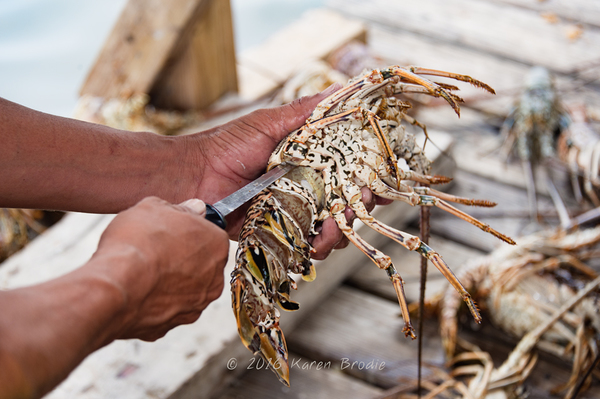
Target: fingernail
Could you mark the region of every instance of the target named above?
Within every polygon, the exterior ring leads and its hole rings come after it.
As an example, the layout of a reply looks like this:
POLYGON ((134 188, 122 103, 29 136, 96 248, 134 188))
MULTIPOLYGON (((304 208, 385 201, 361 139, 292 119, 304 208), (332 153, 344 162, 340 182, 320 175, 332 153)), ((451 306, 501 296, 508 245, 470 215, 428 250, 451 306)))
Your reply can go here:
POLYGON ((320 93, 323 95, 328 96, 332 94, 336 91, 340 89, 342 87, 341 83, 336 82, 331 85, 323 91, 320 93))
POLYGON ((185 207, 199 214, 204 214, 206 211, 206 206, 204 202, 198 199, 193 198, 185 201, 180 204, 180 205, 185 207))

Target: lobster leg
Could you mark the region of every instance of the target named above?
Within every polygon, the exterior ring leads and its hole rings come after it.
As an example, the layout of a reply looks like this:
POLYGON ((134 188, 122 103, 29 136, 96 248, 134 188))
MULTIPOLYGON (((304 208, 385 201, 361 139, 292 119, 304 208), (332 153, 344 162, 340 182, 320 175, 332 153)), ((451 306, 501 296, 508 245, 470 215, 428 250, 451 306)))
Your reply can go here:
MULTIPOLYGON (((425 87, 414 84, 412 84, 401 82, 397 83, 392 83, 391 87, 394 94, 402 94, 407 93, 424 94, 431 95, 435 97, 441 97, 441 94, 433 93, 425 87)), ((437 85, 445 89, 448 96, 452 98, 458 103, 464 103, 464 99, 455 94, 450 92, 451 89, 445 85, 438 83, 434 83, 437 85)), ((406 119, 406 115, 402 117, 406 119)))
POLYGON ((290 143, 304 143, 311 137, 322 129, 333 124, 348 121, 356 113, 362 113, 361 108, 355 108, 315 120, 306 124, 304 129, 299 129, 290 143))
POLYGON ((374 70, 365 75, 364 76, 338 91, 334 93, 317 106, 308 120, 317 120, 323 118, 327 112, 341 102, 344 101, 368 85, 379 84, 384 80, 380 72, 374 70))
POLYGON ((343 190, 347 197, 352 199, 349 205, 359 219, 368 226, 380 233, 392 239, 411 251, 416 251, 424 257, 431 261, 460 294, 471 312, 476 322, 481 323, 481 317, 477 308, 470 295, 458 280, 452 271, 439 254, 417 237, 395 229, 380 222, 371 216, 360 199, 356 200, 357 196, 353 191, 358 191, 360 194, 360 188, 354 184, 353 188, 346 185, 343 190))
POLYGON ((434 196, 440 199, 457 203, 470 206, 493 207, 497 205, 497 203, 487 200, 473 199, 461 197, 456 196, 449 194, 427 187, 413 187, 412 189, 416 194, 423 195, 434 196))
POLYGON ((396 292, 401 309, 403 319, 405 324, 403 330, 406 336, 415 339, 414 329, 411 324, 409 312, 404 290, 404 282, 392 263, 390 257, 381 252, 372 246, 356 233, 348 223, 344 214, 346 204, 339 198, 331 201, 330 208, 330 212, 343 234, 360 250, 366 255, 381 269, 386 270, 396 292))
MULTIPOLYGON (((415 192, 410 192, 406 193, 397 191, 387 185, 377 177, 375 173, 370 173, 363 168, 362 170, 357 170, 356 174, 358 178, 368 185, 375 194, 387 199, 398 200, 409 204, 413 206, 435 206, 448 212, 466 221, 508 243, 513 245, 517 244, 511 238, 493 229, 488 225, 482 222, 462 211, 454 207, 443 200, 431 195, 421 195, 415 192)), ((467 199, 460 199, 461 203, 471 201, 467 199)), ((483 205, 487 202, 481 202, 483 205)))
POLYGON ((430 139, 428 134, 426 125, 420 122, 414 118, 408 115, 404 115, 403 119, 410 124, 414 126, 416 126, 422 129, 425 136, 425 141, 423 145, 422 150, 424 151, 428 140, 430 139))
MULTIPOLYGON (((452 181, 452 178, 438 175, 426 175, 409 170, 397 169, 401 180, 408 180, 426 184, 444 184, 452 181)), ((372 155, 372 153, 366 150, 365 153, 362 157, 362 161, 370 167, 359 165, 355 165, 355 174, 367 184, 371 180, 377 177, 377 175, 374 171, 376 165, 369 159, 372 155), (373 177, 371 177, 371 173, 373 173, 373 177)), ((408 191, 413 190, 404 184, 399 184, 399 191, 408 191)))
POLYGON ((467 82, 475 86, 483 89, 495 95, 495 90, 488 85, 467 75, 464 75, 443 71, 413 66, 408 68, 412 73, 425 75, 445 77, 461 81, 467 82))
MULTIPOLYGON (((382 70, 383 77, 387 79, 393 76, 397 76, 410 82, 415 83, 424 87, 428 90, 429 94, 436 97, 443 97, 460 117, 460 109, 457 100, 446 90, 442 87, 431 81, 418 75, 412 71, 398 66, 395 66, 382 70)), ((410 68, 414 70, 418 68, 410 68)))
POLYGON ((403 175, 399 169, 396 160, 396 158, 383 131, 381 127, 377 121, 376 116, 373 112, 367 111, 367 117, 369 122, 376 136, 380 142, 383 147, 386 159, 386 166, 389 172, 396 180, 399 189, 401 182, 401 176, 403 175))

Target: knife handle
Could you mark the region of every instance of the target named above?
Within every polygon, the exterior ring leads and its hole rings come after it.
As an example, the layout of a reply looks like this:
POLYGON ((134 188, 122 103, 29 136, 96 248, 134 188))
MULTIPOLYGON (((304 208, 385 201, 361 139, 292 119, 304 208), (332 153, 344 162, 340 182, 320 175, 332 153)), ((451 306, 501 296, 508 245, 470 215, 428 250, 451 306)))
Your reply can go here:
POLYGON ((206 205, 206 211, 205 218, 223 229, 226 229, 227 224, 225 219, 219 211, 211 205, 207 204, 206 205))

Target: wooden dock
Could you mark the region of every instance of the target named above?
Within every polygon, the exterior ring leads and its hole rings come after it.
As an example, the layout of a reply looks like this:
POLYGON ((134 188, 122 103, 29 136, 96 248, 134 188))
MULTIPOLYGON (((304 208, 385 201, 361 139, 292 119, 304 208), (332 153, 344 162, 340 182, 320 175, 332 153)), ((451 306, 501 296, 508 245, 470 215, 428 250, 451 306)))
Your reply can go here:
MULTIPOLYGON (((455 140, 453 153, 458 169, 450 192, 463 196, 489 199, 500 203, 495 209, 472 209, 477 217, 506 234, 517 237, 528 225, 528 211, 525 181, 520 165, 509 165, 489 152, 500 146, 499 127, 520 91, 525 76, 531 66, 542 65, 554 73, 564 103, 585 103, 592 118, 600 122, 600 4, 588 1, 464 0, 427 0, 415 2, 384 0, 330 0, 327 6, 343 15, 361 21, 367 25, 369 47, 378 55, 400 65, 416 65, 471 75, 495 87, 498 95, 492 96, 474 88, 466 88, 460 93, 466 100, 459 119, 444 102, 432 102, 431 107, 419 107, 416 118, 429 127, 451 133, 455 140)), ((221 394, 220 398, 324 398, 337 397, 372 398, 399 384, 402 379, 417 379, 417 342, 404 337, 395 292, 386 275, 364 257, 363 264, 313 310, 306 314, 287 337, 291 363, 291 388, 284 387, 258 360, 221 394)), ((503 243, 460 220, 435 209, 431 216, 431 246, 443 255, 449 265, 456 270, 468 260, 486 253, 503 243)), ((570 365, 543 355, 527 385, 531 398, 562 397, 549 395, 549 390, 569 377, 570 365)), ((419 257, 387 239, 374 237, 372 243, 391 257, 406 281, 409 300, 418 300, 419 257)), ((516 342, 499 334, 485 320, 480 330, 465 325, 461 335, 493 354, 496 362, 501 363, 516 342)), ((424 337, 424 361, 443 367, 444 361, 436 320, 426 320, 424 337)), ((549 225, 558 224, 552 204, 541 186, 539 207, 549 225)), ((427 290, 429 296, 435 293, 446 283, 443 277, 430 265, 427 290)), ((600 397, 600 383, 596 380, 592 388, 578 397, 591 398, 600 397)), ((355 248, 346 248, 346 252, 355 251, 357 259, 363 256, 355 248)), ((416 233, 417 224, 409 224, 408 231, 416 233)))
MULTIPOLYGON (((585 0, 421 0, 413 2, 392 0, 328 0, 327 10, 351 22, 343 25, 347 36, 366 41, 373 52, 393 64, 420 66, 470 75, 491 85, 497 92, 496 97, 461 83, 461 97, 465 98, 460 120, 447 104, 438 100, 416 107, 414 116, 428 126, 439 146, 449 151, 449 155, 436 153, 436 173, 454 176, 450 192, 461 196, 490 199, 500 204, 494 209, 469 209, 474 216, 509 236, 518 237, 528 226, 528 210, 525 179, 519 165, 507 164, 492 151, 500 146, 499 128, 520 91, 524 79, 531 66, 542 65, 554 73, 561 96, 565 103, 584 103, 596 127, 600 126, 600 2, 585 0)), ((283 314, 282 324, 290 352, 291 388, 283 386, 266 366, 243 347, 236 333, 227 286, 222 296, 206 310, 197 324, 179 327, 155 344, 132 340, 116 342, 90 356, 70 377, 46 398, 221 398, 375 398, 417 374, 417 342, 404 337, 398 302, 389 278, 352 245, 317 264, 317 281, 302 285, 291 297, 302 305, 298 312, 283 314)), ((0 267, 0 290, 30 284, 63 274, 87 261, 112 215, 70 214, 53 230, 0 267)), ((468 260, 486 254, 499 245, 507 245, 467 223, 435 209, 431 213, 431 244, 456 271, 468 260)), ((362 229, 360 235, 392 258, 405 281, 409 302, 418 300, 420 256, 367 229, 362 229)), ((281 84, 285 77, 275 75, 261 76, 252 67, 274 56, 263 48, 238 59, 238 86, 242 96, 259 97, 281 84)), ((570 365, 543 354, 528 384, 530 398, 560 398, 547 392, 569 376, 570 365)), ((498 363, 502 362, 516 342, 499 333, 485 321, 478 329, 466 322, 460 335, 492 353, 498 363)), ((377 218, 395 227, 417 234, 416 210, 400 203, 376 209, 377 218)), ((442 367, 445 361, 436 320, 430 319, 424 324, 424 361, 442 367)), ((539 207, 549 225, 557 225, 556 214, 543 186, 539 186, 539 207)), ((446 283, 442 276, 429 266, 427 295, 436 294, 446 283)), ((592 387, 578 398, 600 398, 600 384, 596 379, 592 387)), ((325 56, 327 51, 317 45, 308 52, 318 58, 325 56)), ((308 20, 323 22, 323 14, 316 14, 308 20)), ((294 57, 299 54, 290 47, 286 50, 294 57)), ((336 40, 325 37, 321 44, 336 40)), ((286 43, 298 33, 288 35, 286 43)))

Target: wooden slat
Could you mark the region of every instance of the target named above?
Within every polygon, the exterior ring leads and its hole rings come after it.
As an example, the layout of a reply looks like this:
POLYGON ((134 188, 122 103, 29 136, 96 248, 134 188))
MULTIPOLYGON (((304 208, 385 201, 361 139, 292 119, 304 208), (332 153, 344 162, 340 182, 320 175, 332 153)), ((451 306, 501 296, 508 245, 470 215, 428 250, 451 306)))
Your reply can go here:
POLYGON ((138 92, 149 93, 155 89, 154 96, 158 104, 186 109, 203 107, 212 102, 225 92, 236 88, 235 56, 234 51, 229 0, 176 0, 168 2, 161 0, 142 1, 129 0, 79 93, 106 98, 125 96, 138 92))
POLYGON ((5 261, 0 269, 0 289, 5 290, 36 284, 65 274, 85 263, 96 249, 98 237, 112 219, 113 215, 102 215, 78 213, 67 213, 59 222, 48 229, 44 233, 28 244, 28 246, 5 261))
MULTIPOLYGON (((471 174, 522 189, 527 189, 527 180, 520 161, 513 156, 508 159, 500 152, 503 142, 495 128, 491 125, 487 116, 469 109, 463 109, 462 117, 460 123, 451 111, 445 107, 436 109, 420 108, 416 117, 425 124, 443 128, 455 136, 456 144, 453 149, 458 168, 471 174)), ((566 168, 554 166, 551 170, 553 181, 572 218, 587 210, 575 201, 566 168)), ((546 182, 547 171, 543 168, 536 168, 536 190, 540 200, 540 210, 551 223, 558 223, 556 212, 548 198, 548 188, 546 182)), ((521 210, 516 206, 506 209, 501 196, 497 201, 501 204, 488 213, 497 215, 504 211, 510 212, 515 221, 519 216, 527 220, 528 204, 526 197, 522 198, 521 210)), ((475 208, 471 209, 480 215, 485 215, 486 211, 475 208)), ((488 193, 482 189, 478 196, 488 197, 488 193)), ((481 181, 482 187, 486 186, 485 181, 481 181)), ((492 191, 489 195, 495 195, 492 191)))
MULTIPOLYGON (((529 224, 527 194, 525 190, 499 183, 459 170, 456 174, 455 183, 450 192, 456 195, 472 198, 482 198, 492 200, 499 204, 494 208, 483 208, 479 209, 459 205, 455 206, 473 215, 483 222, 488 224, 493 228, 514 239, 531 228, 529 224)), ((445 212, 434 208, 431 215, 431 228, 433 232, 463 244, 483 251, 488 252, 500 245, 508 245, 490 234, 486 234, 471 224, 445 212)), ((541 213, 551 213, 554 208, 549 198, 544 196, 538 196, 538 207, 541 213)))
POLYGON ((358 399, 362 398, 369 399, 374 397, 381 393, 381 389, 343 374, 339 370, 339 364, 332 362, 316 362, 291 352, 290 357, 292 385, 288 388, 282 385, 272 373, 265 369, 265 365, 259 360, 254 361, 246 374, 218 397, 225 399, 259 398, 264 399, 292 398, 299 399, 305 398, 328 399, 333 397, 358 399))
POLYGON ((584 30, 579 40, 571 41, 566 34, 570 24, 562 21, 552 24, 548 23, 538 12, 518 7, 511 7, 501 4, 477 0, 424 0, 417 2, 399 2, 392 0, 375 0, 368 2, 357 0, 331 0, 327 3, 336 9, 351 15, 374 23, 386 25, 391 28, 409 31, 468 47, 491 54, 519 61, 531 65, 542 65, 554 71, 569 73, 582 64, 597 60, 600 47, 600 31, 593 29, 584 30))
MULTIPOLYGON (((374 53, 403 65, 415 65, 469 75, 488 84, 497 91, 495 96, 467 84, 449 80, 444 81, 458 85, 461 90, 456 93, 466 100, 466 104, 462 105, 462 109, 470 107, 498 117, 500 123, 513 106, 522 90, 525 79, 531 66, 511 59, 494 57, 487 52, 466 47, 458 43, 447 43, 438 39, 407 31, 386 29, 374 24, 369 30, 369 44, 374 53)), ((594 85, 587 86, 584 80, 562 75, 556 75, 556 82, 560 97, 565 104, 585 103, 590 112, 600 116, 600 94, 594 85)), ((446 117, 447 124, 459 120, 443 100, 428 99, 430 105, 438 105, 434 108, 425 108, 436 114, 441 111, 446 117)), ((593 79, 598 68, 589 70, 586 79, 593 79)), ((534 45, 524 41, 521 46, 526 48, 534 45)), ((439 123, 433 125, 444 129, 439 123)), ((463 111, 461 119, 465 116, 463 111)))
POLYGON ((171 55, 160 75, 156 78, 150 94, 153 102, 159 108, 184 110, 193 109, 203 109, 212 104, 227 92, 237 92, 238 87, 230 0, 211 0, 200 19, 196 23, 186 46, 182 46, 171 55))
POLYGON ((554 15, 558 18, 561 18, 573 23, 579 22, 591 25, 596 27, 600 27, 600 5, 597 1, 581 0, 551 0, 541 1, 519 0, 492 0, 499 3, 508 4, 529 9, 534 10, 548 16, 554 15))
MULTIPOLYGON (((341 371, 378 386, 388 388, 407 380, 416 384, 417 362, 417 342, 406 338, 401 332, 402 324, 397 304, 362 292, 352 288, 341 287, 292 333, 288 338, 288 345, 293 351, 316 361, 330 361, 339 365, 341 371), (373 360, 373 365, 383 365, 381 369, 365 367, 373 360), (360 361, 364 366, 361 370, 360 361)), ((560 382, 567 381, 570 371, 570 364, 542 354, 540 360, 527 382, 527 386, 532 398, 548 398, 548 392, 560 382)), ((475 328, 462 327, 459 332, 460 336, 491 354, 495 362, 502 362, 517 342, 495 328, 484 317, 484 324, 475 328)), ((429 318, 425 323, 425 330, 423 346, 423 357, 427 363, 443 368, 445 360, 439 335, 439 328, 435 320, 429 318)), ((594 398, 600 393, 600 388, 597 383, 581 397, 594 398)), ((424 368, 423 373, 425 377, 431 372, 424 368)))
MULTIPOLYGON (((417 342, 405 337, 402 332, 403 322, 399 315, 400 311, 397 303, 379 298, 348 287, 340 287, 293 332, 288 337, 288 345, 290 349, 312 359, 336 362, 341 367, 345 359, 351 364, 356 361, 363 362, 362 370, 357 365, 341 370, 349 374, 382 387, 394 386, 400 377, 416 377, 417 366, 416 361, 417 342), (371 361, 373 366, 366 367, 371 361)), ((424 337, 424 359, 434 364, 443 365, 443 352, 435 329, 428 328, 424 337)))
POLYGON ((262 46, 245 51, 239 58, 238 62, 240 66, 240 96, 245 99, 254 100, 267 94, 281 85, 296 71, 304 64, 312 60, 324 59, 337 49, 349 42, 354 40, 366 42, 366 32, 365 25, 360 21, 343 17, 339 13, 324 9, 316 9, 307 12, 297 21, 268 39, 262 46), (261 76, 264 81, 260 85, 251 78, 256 74, 261 76))

